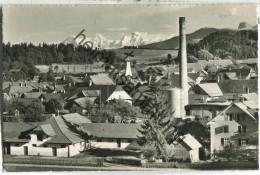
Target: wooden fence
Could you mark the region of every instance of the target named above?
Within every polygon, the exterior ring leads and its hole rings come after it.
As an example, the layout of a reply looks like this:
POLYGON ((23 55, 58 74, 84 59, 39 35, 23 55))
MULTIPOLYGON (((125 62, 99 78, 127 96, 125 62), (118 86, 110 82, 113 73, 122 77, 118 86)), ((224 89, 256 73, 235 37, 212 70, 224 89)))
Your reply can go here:
POLYGON ((102 167, 103 165, 103 159, 101 158, 94 158, 90 160, 82 159, 64 158, 57 158, 57 159, 38 157, 25 158, 13 157, 4 157, 4 163, 17 164, 30 164, 45 165, 49 165, 74 166, 85 166, 98 167, 102 167))

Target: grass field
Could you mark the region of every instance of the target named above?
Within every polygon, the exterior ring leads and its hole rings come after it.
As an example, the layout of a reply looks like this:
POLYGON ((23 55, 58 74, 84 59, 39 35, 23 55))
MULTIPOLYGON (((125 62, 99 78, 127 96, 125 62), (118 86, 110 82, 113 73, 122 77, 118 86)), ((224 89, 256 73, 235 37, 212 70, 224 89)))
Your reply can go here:
POLYGON ((135 60, 140 64, 144 63, 144 64, 158 61, 167 59, 167 55, 170 54, 173 58, 177 57, 178 54, 178 50, 161 50, 143 49, 118 49, 114 50, 118 56, 125 57, 124 53, 131 53, 129 52, 134 51, 133 53, 134 57, 132 57, 128 60, 135 60))

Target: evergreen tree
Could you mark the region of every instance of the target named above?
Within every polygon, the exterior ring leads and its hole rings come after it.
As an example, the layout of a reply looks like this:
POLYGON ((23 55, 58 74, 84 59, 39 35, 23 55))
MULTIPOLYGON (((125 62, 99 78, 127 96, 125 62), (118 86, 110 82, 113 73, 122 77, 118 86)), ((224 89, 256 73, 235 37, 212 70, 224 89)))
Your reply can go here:
POLYGON ((171 115, 169 111, 168 105, 168 101, 166 99, 167 95, 164 91, 163 93, 153 82, 150 87, 152 95, 148 100, 147 107, 146 105, 145 112, 151 117, 144 121, 139 131, 142 135, 142 137, 139 137, 138 143, 143 146, 147 149, 155 149, 155 156, 158 158, 163 158, 167 157, 169 152, 167 149, 171 144, 179 138, 178 130, 176 126, 177 122, 171 118, 171 115))

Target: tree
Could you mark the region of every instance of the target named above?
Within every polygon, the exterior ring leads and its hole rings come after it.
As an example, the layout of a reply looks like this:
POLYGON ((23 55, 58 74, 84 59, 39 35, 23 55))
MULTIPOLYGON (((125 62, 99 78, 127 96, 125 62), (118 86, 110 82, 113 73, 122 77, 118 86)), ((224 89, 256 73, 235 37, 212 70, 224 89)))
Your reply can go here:
POLYGON ((36 101, 28 105, 27 105, 23 107, 25 108, 21 109, 23 114, 24 113, 26 116, 24 120, 28 122, 31 121, 29 122, 33 122, 42 121, 46 119, 41 116, 44 112, 44 107, 40 102, 36 101))
POLYGON ((55 98, 52 99, 46 102, 45 102, 44 106, 45 105, 46 112, 55 113, 57 113, 58 110, 62 110, 63 109, 63 105, 64 105, 62 100, 55 98))
MULTIPOLYGON (((142 114, 141 110, 139 107, 135 106, 131 106, 129 103, 122 100, 116 100, 112 102, 111 102, 108 104, 106 104, 97 109, 94 109, 93 114, 96 120, 97 118, 99 122, 108 122, 113 123, 115 122, 115 118, 116 116, 120 118, 121 120, 121 122, 123 122, 127 119, 131 119, 134 120, 137 118, 142 118, 146 116, 145 114, 142 114)), ((117 122, 119 122, 118 119, 117 122)))
POLYGON ((193 122, 184 123, 179 126, 178 129, 179 132, 185 135, 186 134, 192 134, 192 136, 198 140, 202 145, 208 149, 210 148, 210 133, 209 129, 206 124, 204 125, 201 123, 197 121, 191 121, 193 122))
POLYGON ((170 151, 165 149, 170 147, 168 146, 179 138, 179 136, 178 131, 176 125, 176 121, 172 120, 168 108, 168 103, 166 99, 166 94, 160 91, 158 87, 156 87, 153 82, 150 87, 152 94, 152 95, 148 100, 147 106, 145 110, 150 118, 144 121, 139 131, 142 135, 142 137, 139 137, 138 142, 140 145, 144 146, 144 149, 154 149, 156 152, 155 156, 158 158, 169 158, 167 154, 170 153, 168 152, 170 151))
POLYGON ((69 130, 76 134, 85 141, 84 147, 84 151, 85 151, 92 148, 91 144, 92 140, 93 140, 97 137, 94 136, 89 132, 82 127, 75 123, 67 121, 63 116, 61 116, 66 125, 67 127, 68 125, 69 130))
POLYGON ((195 56, 189 55, 187 58, 187 62, 190 63, 197 63, 198 61, 198 60, 195 56))

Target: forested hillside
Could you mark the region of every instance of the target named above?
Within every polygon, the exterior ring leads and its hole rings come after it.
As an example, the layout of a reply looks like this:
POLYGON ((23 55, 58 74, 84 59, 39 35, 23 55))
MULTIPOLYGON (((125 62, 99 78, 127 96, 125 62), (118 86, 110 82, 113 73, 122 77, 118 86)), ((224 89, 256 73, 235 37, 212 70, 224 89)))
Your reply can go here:
POLYGON ((37 70, 34 65, 41 64, 49 65, 53 63, 72 63, 85 64, 83 63, 89 64, 94 62, 101 57, 101 53, 105 54, 103 55, 108 58, 110 63, 122 61, 123 59, 117 56, 114 51, 110 50, 90 50, 85 49, 81 46, 75 47, 71 44, 63 45, 65 44, 45 44, 45 43, 37 45, 30 44, 24 43, 12 45, 8 44, 3 44, 3 71, 5 75, 9 74, 11 69, 17 69, 17 73, 19 73, 19 78, 31 78, 37 74, 37 70))
POLYGON ((222 59, 228 56, 230 56, 234 58, 235 59, 239 59, 256 58, 257 56, 257 45, 258 35, 257 30, 243 30, 241 31, 237 31, 236 33, 232 33, 224 31, 220 31, 213 33, 210 34, 197 43, 189 43, 187 46, 187 50, 188 54, 194 56, 198 58, 200 54, 198 54, 200 50, 206 50, 208 51, 216 57, 222 58, 222 59))

